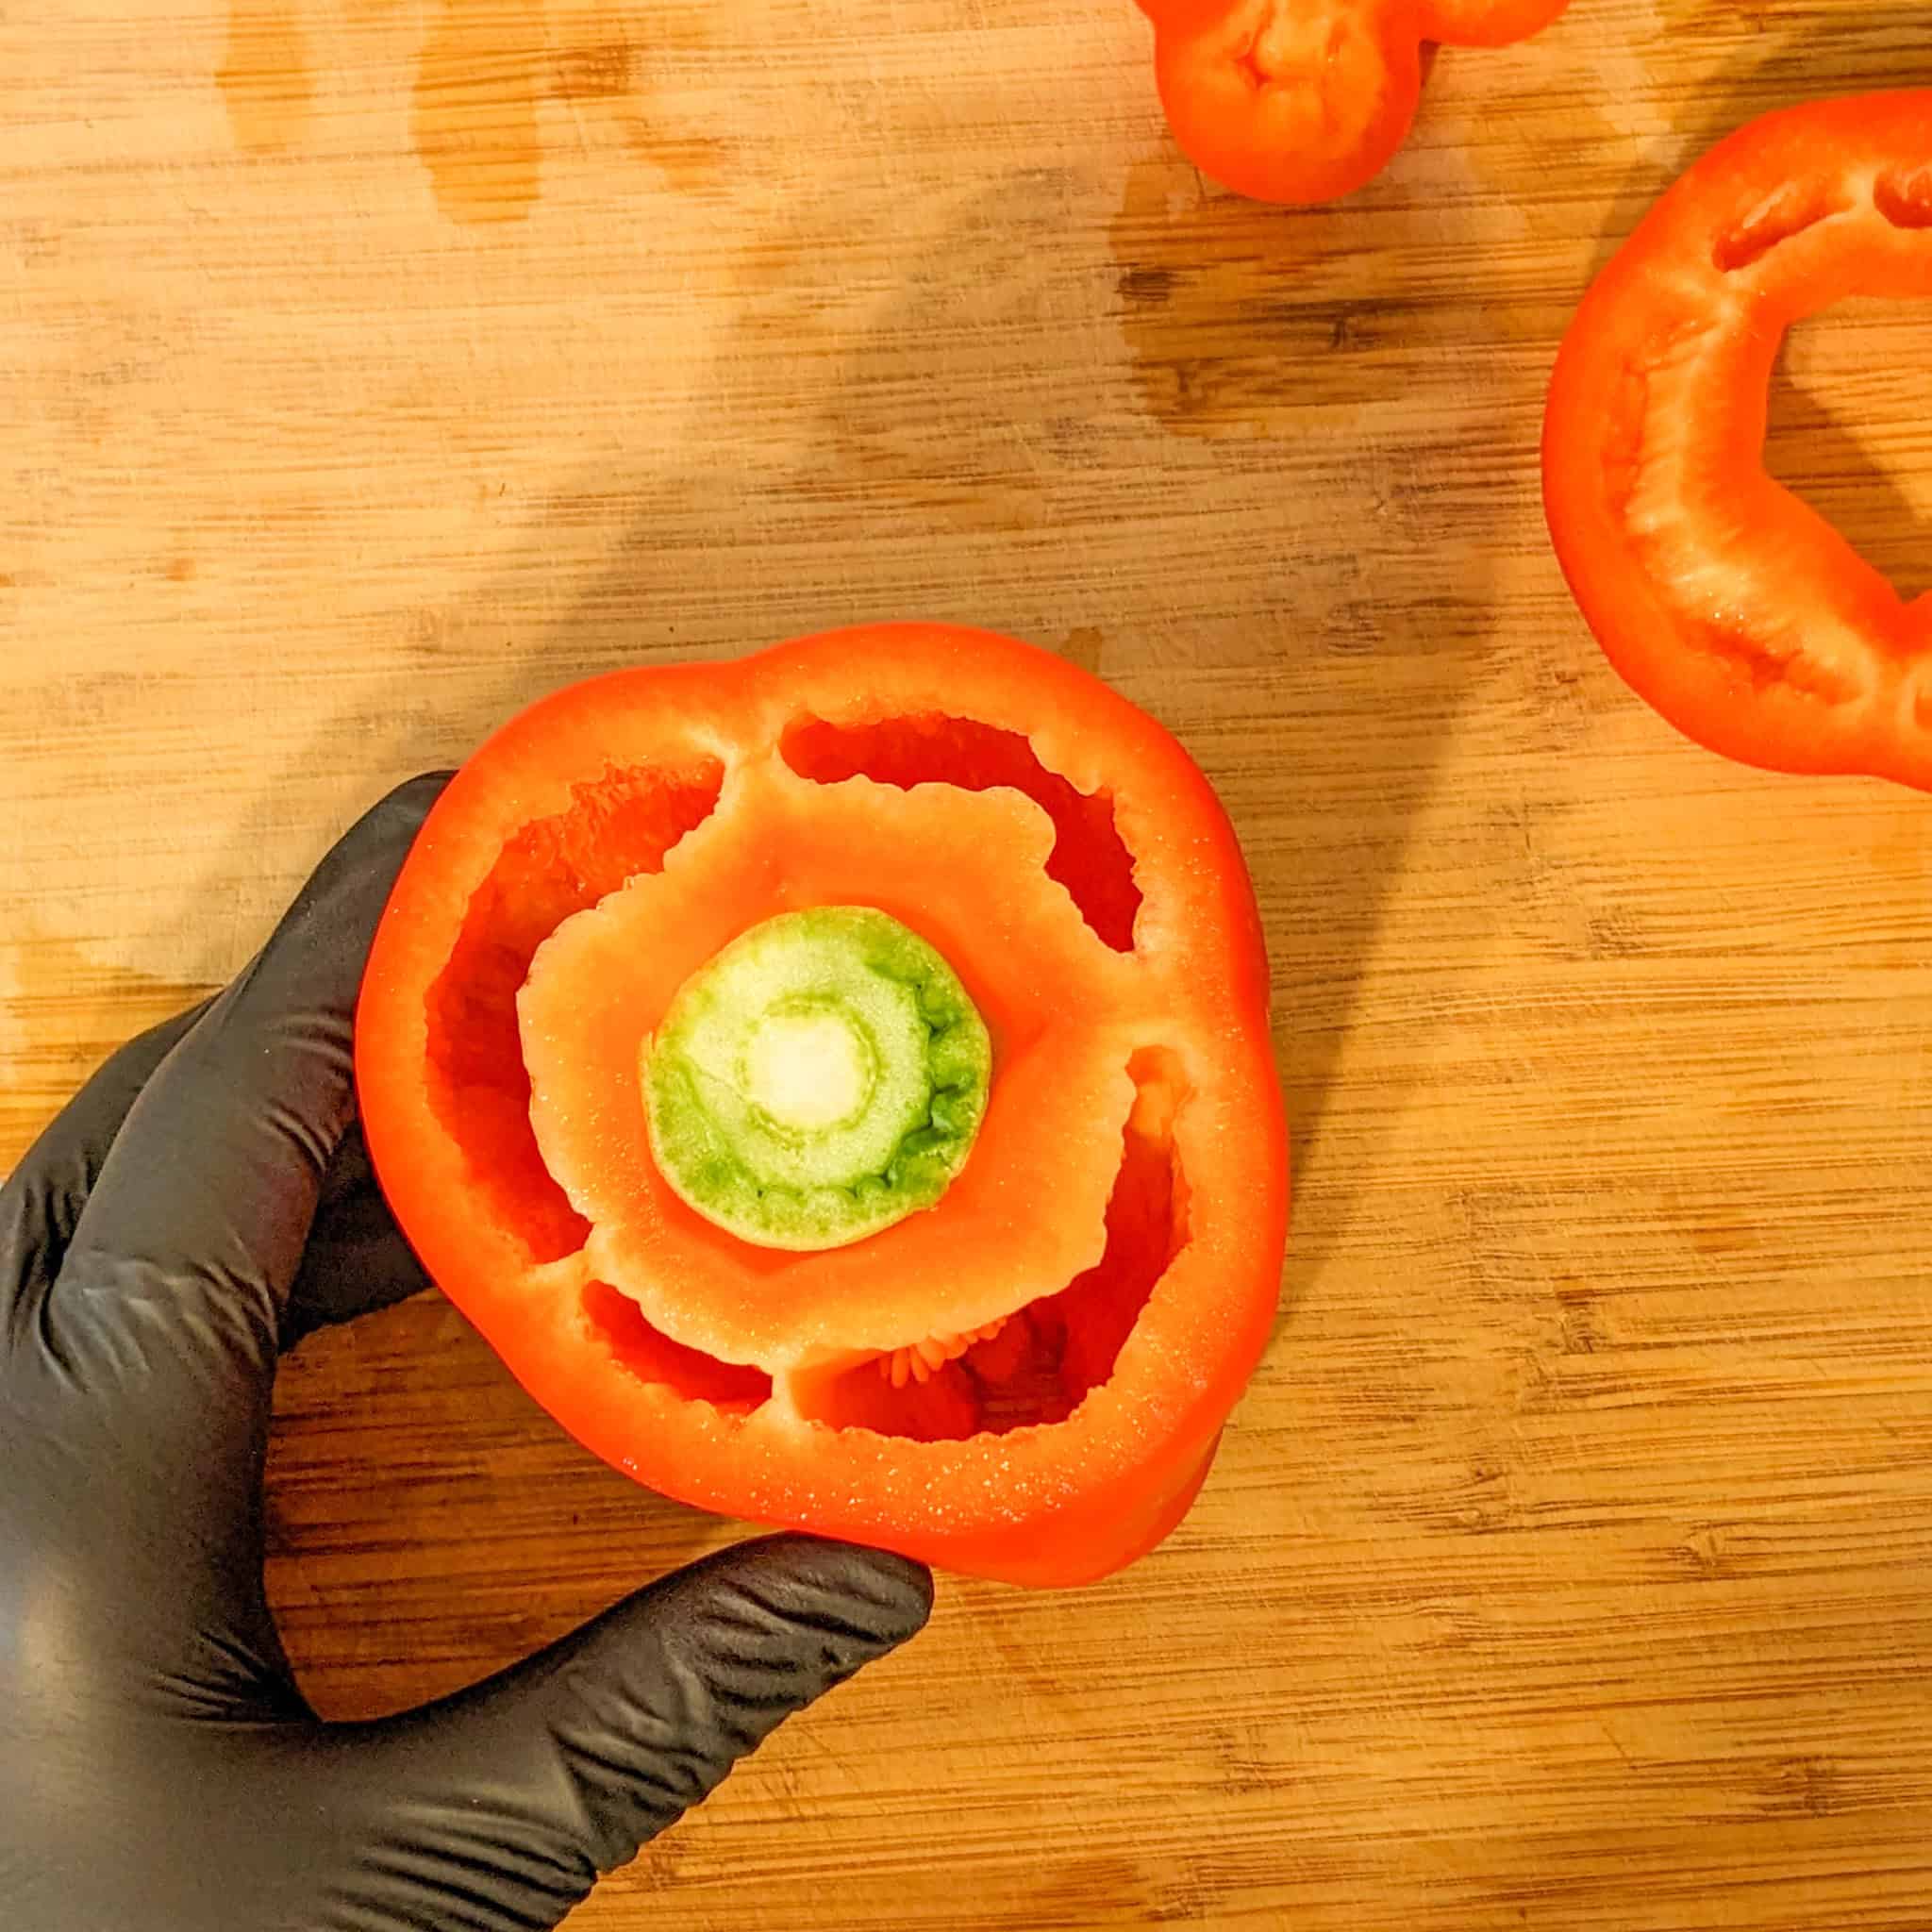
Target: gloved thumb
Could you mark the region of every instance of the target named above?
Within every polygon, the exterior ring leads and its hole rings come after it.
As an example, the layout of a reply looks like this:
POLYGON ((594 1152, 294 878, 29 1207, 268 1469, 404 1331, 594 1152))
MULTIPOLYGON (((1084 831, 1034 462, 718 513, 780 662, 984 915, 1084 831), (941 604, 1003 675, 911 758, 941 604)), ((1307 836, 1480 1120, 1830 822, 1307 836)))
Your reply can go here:
POLYGON ((897 1557, 798 1536, 778 1536, 741 1544, 656 1583, 513 1669, 444 1701, 371 1725, 328 1727, 348 1759, 344 1808, 363 1815, 338 1819, 339 1841, 357 1848, 351 1890, 365 1903, 375 1897, 403 1923, 441 1923, 454 1888, 479 1909, 474 1924, 494 1927, 550 1927, 585 1895, 598 1875, 628 1861, 643 1843, 705 1797, 783 1720, 921 1629, 931 1608, 932 1581, 923 1566, 897 1557))

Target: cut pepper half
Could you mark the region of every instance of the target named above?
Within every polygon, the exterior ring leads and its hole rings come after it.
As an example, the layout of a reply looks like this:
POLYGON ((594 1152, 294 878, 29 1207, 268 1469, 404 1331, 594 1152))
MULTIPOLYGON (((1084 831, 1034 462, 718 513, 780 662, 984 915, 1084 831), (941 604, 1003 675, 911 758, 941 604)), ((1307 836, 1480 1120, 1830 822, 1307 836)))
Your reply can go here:
POLYGON ((1303 204, 1335 199, 1363 186, 1385 167, 1407 134, 1419 104, 1424 71, 1424 48, 1438 43, 1496 46, 1529 37, 1557 19, 1569 0, 1138 0, 1156 27, 1156 78, 1170 125, 1182 150, 1208 175, 1240 193, 1266 201, 1303 204))
POLYGON ((1154 721, 1074 666, 1007 639, 947 627, 892 625, 829 634, 733 663, 623 672, 558 693, 511 722, 464 766, 431 813, 379 927, 358 1016, 358 1082, 371 1152, 395 1214, 434 1276, 541 1404, 589 1447, 649 1485, 702 1507, 896 1548, 955 1569, 1046 1586, 1091 1580, 1144 1553, 1183 1515, 1272 1324, 1286 1231, 1286 1137, 1268 1034, 1266 968, 1250 883, 1227 822, 1201 774, 1154 721))
POLYGON ((1763 470, 1769 384, 1782 339, 1794 323, 1844 298, 1932 296, 1932 92, 1918 90, 1818 103, 1770 115, 1735 133, 1696 163, 1657 204, 1591 288, 1560 348, 1542 439, 1545 508, 1558 558, 1584 616, 1620 675, 1674 726, 1707 747, 1752 765, 1790 772, 1870 774, 1932 789, 1932 596, 1907 603, 1832 525, 1763 470))

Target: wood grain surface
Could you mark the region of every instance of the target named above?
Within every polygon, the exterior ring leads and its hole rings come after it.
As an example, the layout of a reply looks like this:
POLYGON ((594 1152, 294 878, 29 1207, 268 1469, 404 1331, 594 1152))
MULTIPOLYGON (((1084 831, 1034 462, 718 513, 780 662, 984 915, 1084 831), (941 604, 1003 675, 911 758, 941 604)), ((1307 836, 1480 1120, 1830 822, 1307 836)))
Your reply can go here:
MULTIPOLYGON (((1277 970, 1279 1058, 1297 1138, 1297 1227, 1276 1338, 1195 1513, 1158 1556, 1080 1595, 948 1582, 930 1634, 800 1723, 572 1921, 587 1932, 1039 1932, 1154 1924, 1366 1932, 1493 1928, 1912 1928, 1932 1924, 1932 801, 1877 784, 1761 777, 1681 742, 1615 681, 1574 614, 1541 531, 1534 449, 1551 355, 1586 280, 1685 161, 1741 119, 1796 97, 1932 79, 1924 0, 1587 0, 1529 46, 1440 59, 1415 139, 1382 180, 1339 208, 1275 211, 1208 189, 1164 135, 1140 15, 1113 0, 8 0, 0 12, 0 1157, 10 1161, 109 1044, 229 974, 336 832, 393 779, 453 759, 526 698, 590 671, 886 615, 969 619, 1057 645, 1162 716, 1219 784, 1252 857, 1277 970)), ((495 1668, 651 1574, 740 1533, 633 1489, 550 1427, 447 1306, 429 1298, 308 1345, 285 1369, 271 1480, 274 1599, 307 1690, 327 1714, 387 1711, 495 1668)), ((1780 375, 1770 457, 1911 590, 1932 584, 1932 322, 1864 308, 1807 325, 1780 375)))

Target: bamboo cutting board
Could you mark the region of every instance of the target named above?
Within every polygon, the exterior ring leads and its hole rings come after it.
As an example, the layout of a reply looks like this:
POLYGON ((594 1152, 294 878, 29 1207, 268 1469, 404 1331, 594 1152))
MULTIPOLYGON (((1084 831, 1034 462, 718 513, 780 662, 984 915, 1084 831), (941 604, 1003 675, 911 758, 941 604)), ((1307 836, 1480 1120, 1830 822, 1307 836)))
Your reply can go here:
MULTIPOLYGON (((1277 969, 1279 1057, 1297 1139, 1297 1228, 1276 1338, 1198 1508, 1160 1554, 1083 1595, 948 1582, 931 1632, 799 1724, 573 1920, 587 1932, 1040 1932, 1159 1924, 1324 1932, 1927 1926, 1932 1896, 1932 800, 1874 784, 1766 778, 1691 749, 1620 688, 1574 614, 1541 529, 1534 443, 1553 348, 1587 278, 1679 167, 1722 130, 1791 98, 1932 79, 1923 6, 1852 0, 1589 0, 1525 48, 1440 59, 1417 136, 1387 176, 1340 208, 1271 211, 1208 190, 1166 140, 1128 0, 52 0, 0 7, 0 1157, 9 1162, 108 1045, 229 974, 336 832, 394 779, 451 760, 533 694, 597 669, 896 614, 975 621, 1058 646, 1163 717, 1217 781, 1252 856, 1277 969)), ((309 1345, 285 1369, 271 1482, 274 1598, 307 1690, 329 1715, 386 1711, 492 1670, 653 1574, 737 1535, 593 1466, 535 1411, 446 1305, 429 1298, 309 1345)), ((1932 321, 1860 308, 1800 332, 1778 387, 1770 457, 1909 590, 1932 582, 1932 321)))

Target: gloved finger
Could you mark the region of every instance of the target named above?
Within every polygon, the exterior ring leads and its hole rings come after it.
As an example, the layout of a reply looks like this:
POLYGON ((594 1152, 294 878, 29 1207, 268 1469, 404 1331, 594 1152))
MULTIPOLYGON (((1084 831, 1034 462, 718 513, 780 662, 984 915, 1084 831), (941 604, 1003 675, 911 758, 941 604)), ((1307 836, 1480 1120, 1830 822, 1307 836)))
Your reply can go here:
POLYGON ((359 1122, 352 1122, 336 1150, 323 1187, 312 1228, 281 1322, 280 1347, 285 1352, 312 1331, 392 1305, 430 1286, 428 1276, 391 1214, 375 1175, 359 1122))
MULTIPOLYGON (((326 856, 264 948, 158 1067, 128 1111, 79 1219, 48 1306, 49 1341, 83 1384, 89 1362, 150 1364, 154 1351, 142 1345, 158 1322, 195 1357, 216 1354, 257 1374, 265 1393, 285 1303, 301 1261, 326 1171, 353 1114, 350 1041, 353 1010, 373 934, 403 859, 445 778, 411 780, 367 813, 326 856), (153 1306, 158 1285, 166 1307, 153 1306)), ((145 1388, 156 1379, 144 1374, 123 1380, 145 1388)))
POLYGON ((552 1927, 601 1874, 631 1860, 639 1847, 708 1795, 782 1721, 921 1630, 930 1611, 933 1581, 924 1567, 902 1557, 808 1538, 784 1535, 743 1543, 659 1581, 504 1674, 442 1702, 368 1727, 352 1753, 356 1830, 371 1866, 411 1893, 383 1900, 398 1924, 439 1924, 438 1892, 455 1883, 493 1908, 475 1922, 493 1927, 552 1927))
POLYGON ((36 1419, 35 1439, 61 1445, 37 1484, 42 1507, 83 1516, 92 1532, 69 1551, 70 1582, 102 1650, 208 1709, 269 1720, 302 1711, 261 1591, 261 1488, 280 1316, 300 1261, 326 1170, 351 1114, 349 1039, 352 1010, 372 934, 400 864, 441 780, 407 785, 368 814, 325 858, 263 950, 160 1060, 129 1108, 101 1167, 31 1333, 10 1365, 8 1397, 36 1419))
POLYGON ((211 1003, 205 1001, 126 1041, 104 1062, 45 1128, 0 1189, 0 1311, 6 1318, 0 1328, 10 1339, 20 1322, 28 1320, 57 1271, 90 1191, 127 1112, 152 1073, 211 1003))

